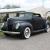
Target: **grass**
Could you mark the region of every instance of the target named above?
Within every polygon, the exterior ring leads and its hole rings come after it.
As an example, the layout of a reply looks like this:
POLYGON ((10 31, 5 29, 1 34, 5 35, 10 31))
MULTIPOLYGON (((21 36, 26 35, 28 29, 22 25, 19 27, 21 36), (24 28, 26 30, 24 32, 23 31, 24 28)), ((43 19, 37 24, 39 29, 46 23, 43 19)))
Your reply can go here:
POLYGON ((4 36, 5 35, 1 32, 0 31, 0 36, 4 36))
MULTIPOLYGON (((1 32, 0 32, 0 36, 1 36, 5 35, 1 32)), ((0 24, 0 29, 1 31, 1 22, 0 24)))

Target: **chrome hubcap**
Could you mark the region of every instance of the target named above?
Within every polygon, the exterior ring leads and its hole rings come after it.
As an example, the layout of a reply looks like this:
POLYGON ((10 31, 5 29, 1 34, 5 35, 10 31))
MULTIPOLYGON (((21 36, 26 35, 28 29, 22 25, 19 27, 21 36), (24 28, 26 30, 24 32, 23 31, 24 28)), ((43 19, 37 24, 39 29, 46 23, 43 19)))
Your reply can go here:
POLYGON ((29 38, 31 33, 31 31, 29 27, 26 27, 24 31, 24 34, 25 38, 29 38))

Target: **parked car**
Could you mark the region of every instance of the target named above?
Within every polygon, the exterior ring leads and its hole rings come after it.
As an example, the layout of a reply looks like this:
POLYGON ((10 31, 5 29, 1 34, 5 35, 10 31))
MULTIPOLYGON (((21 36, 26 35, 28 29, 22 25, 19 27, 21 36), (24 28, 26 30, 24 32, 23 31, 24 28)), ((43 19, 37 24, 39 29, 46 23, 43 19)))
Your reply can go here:
POLYGON ((47 33, 47 25, 46 20, 42 18, 40 14, 33 13, 31 12, 27 12, 21 13, 17 12, 19 13, 18 16, 10 18, 8 18, 6 22, 5 21, 4 25, 2 25, 1 31, 7 36, 11 34, 20 34, 20 36, 26 38, 26 39, 30 37, 33 32, 46 31, 47 33))

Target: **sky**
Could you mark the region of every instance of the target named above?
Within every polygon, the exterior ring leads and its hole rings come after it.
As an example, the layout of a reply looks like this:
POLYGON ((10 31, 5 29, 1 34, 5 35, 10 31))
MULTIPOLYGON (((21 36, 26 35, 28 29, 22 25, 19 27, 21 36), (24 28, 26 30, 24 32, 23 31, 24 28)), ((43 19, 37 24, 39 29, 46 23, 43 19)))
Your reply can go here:
POLYGON ((43 6, 47 8, 50 8, 50 0, 0 0, 0 7, 3 7, 8 4, 11 5, 16 5, 21 7, 24 8, 30 9, 38 7, 43 6))

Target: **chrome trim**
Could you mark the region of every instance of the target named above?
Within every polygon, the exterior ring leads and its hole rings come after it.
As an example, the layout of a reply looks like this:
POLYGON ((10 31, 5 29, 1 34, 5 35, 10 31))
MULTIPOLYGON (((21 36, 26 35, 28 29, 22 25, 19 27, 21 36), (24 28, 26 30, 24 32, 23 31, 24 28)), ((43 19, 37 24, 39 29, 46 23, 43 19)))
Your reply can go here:
POLYGON ((0 32, 11 34, 20 34, 20 32, 16 32, 6 31, 1 31, 0 29, 0 32))
POLYGON ((47 28, 39 30, 33 31, 34 32, 38 32, 43 31, 47 28))

